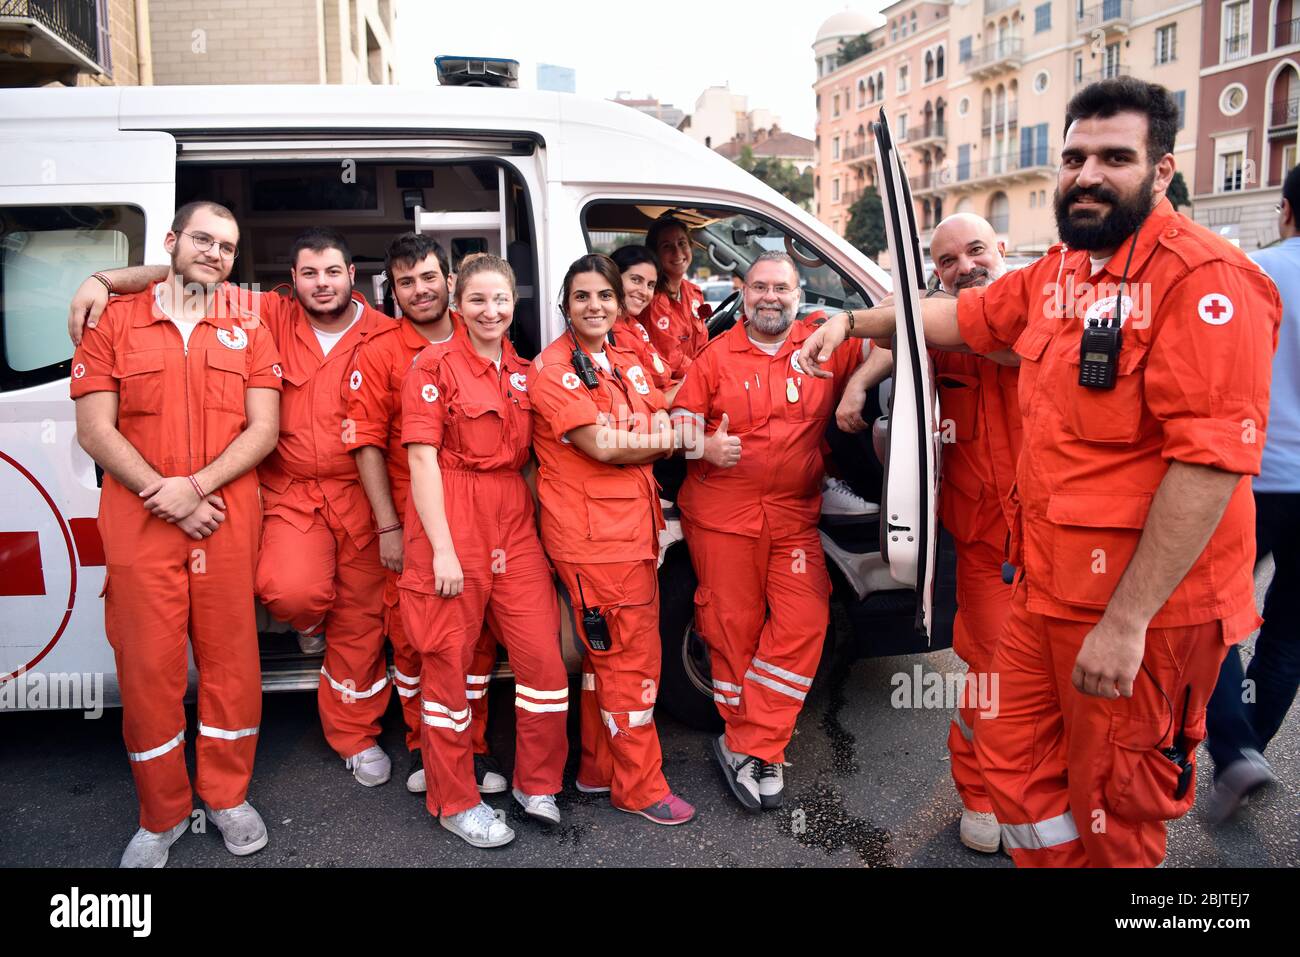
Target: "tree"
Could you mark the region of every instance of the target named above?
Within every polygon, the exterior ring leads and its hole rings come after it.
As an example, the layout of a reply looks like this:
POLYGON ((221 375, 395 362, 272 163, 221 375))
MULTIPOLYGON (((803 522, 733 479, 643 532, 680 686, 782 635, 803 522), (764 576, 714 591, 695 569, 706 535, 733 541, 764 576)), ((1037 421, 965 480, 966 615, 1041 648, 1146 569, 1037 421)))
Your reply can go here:
POLYGON ((756 160, 751 146, 745 145, 736 161, 737 165, 759 179, 797 205, 805 208, 813 196, 813 178, 811 168, 806 169, 801 175, 791 162, 777 158, 766 157, 756 160))
POLYGON ((879 193, 873 185, 864 189, 861 196, 850 208, 850 217, 845 233, 846 240, 868 256, 874 259, 880 252, 887 248, 887 243, 883 218, 883 207, 879 193))
POLYGON ((843 65, 862 57, 874 49, 868 39, 868 35, 864 33, 856 36, 846 41, 841 41, 838 53, 839 64, 843 65))
POLYGON ((1167 197, 1176 211, 1181 207, 1191 207, 1191 201, 1185 180, 1181 171, 1175 171, 1167 191, 1167 197))

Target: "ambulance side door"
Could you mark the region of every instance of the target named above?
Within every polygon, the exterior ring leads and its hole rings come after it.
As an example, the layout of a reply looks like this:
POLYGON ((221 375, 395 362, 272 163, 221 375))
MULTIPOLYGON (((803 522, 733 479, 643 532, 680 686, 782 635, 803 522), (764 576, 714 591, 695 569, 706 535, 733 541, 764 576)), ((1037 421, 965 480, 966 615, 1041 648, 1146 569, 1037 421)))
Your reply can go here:
MULTIPOLYGON (((115 129, 116 100, 104 97, 101 112, 115 122, 30 118, 7 124, 0 137, 0 275, 0 623, 0 683, 18 671, 103 674, 106 703, 116 702, 115 660, 104 636, 103 602, 104 558, 96 523, 102 477, 76 440, 74 407, 68 385, 73 347, 67 335, 68 306, 74 290, 93 271, 167 260, 162 244, 174 211, 176 146, 172 136, 155 132, 122 132, 115 129)), ((50 700, 32 706, 68 707, 68 701, 50 700)))

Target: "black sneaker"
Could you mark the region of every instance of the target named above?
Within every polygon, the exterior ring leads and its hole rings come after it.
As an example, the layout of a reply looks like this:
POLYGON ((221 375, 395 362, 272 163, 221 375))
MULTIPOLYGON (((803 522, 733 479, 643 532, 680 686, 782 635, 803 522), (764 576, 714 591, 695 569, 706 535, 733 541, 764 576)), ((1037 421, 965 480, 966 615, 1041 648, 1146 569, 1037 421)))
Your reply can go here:
POLYGON ((410 754, 410 761, 406 783, 406 789, 412 794, 422 794, 426 792, 427 788, 425 773, 420 749, 415 749, 410 754))
POLYGON ((478 791, 482 794, 493 794, 502 793, 507 790, 508 783, 498 764, 490 754, 475 754, 473 759, 476 783, 478 791))
POLYGON ((734 795, 745 810, 751 812, 761 811, 761 800, 758 781, 758 773, 763 763, 758 758, 734 753, 726 746, 724 734, 715 739, 713 745, 714 751, 725 778, 734 795))
POLYGON ((758 771, 758 786, 761 805, 762 809, 772 809, 782 807, 784 802, 784 788, 783 767, 782 763, 762 763, 758 771))

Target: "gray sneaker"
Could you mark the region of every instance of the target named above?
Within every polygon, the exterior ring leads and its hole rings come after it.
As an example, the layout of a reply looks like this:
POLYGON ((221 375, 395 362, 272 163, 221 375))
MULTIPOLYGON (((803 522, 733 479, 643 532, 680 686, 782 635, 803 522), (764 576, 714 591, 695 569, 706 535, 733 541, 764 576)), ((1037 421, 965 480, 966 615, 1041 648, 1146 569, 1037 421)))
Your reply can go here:
POLYGON ((714 752, 725 778, 734 795, 745 810, 751 812, 759 812, 762 806, 759 782, 759 773, 763 763, 760 759, 751 756, 735 754, 727 747, 724 733, 713 741, 714 752))
POLYGON ((249 855, 265 847, 268 842, 268 833, 260 814, 246 801, 232 808, 221 810, 215 810, 205 804, 209 819, 213 822, 221 833, 227 850, 237 856, 249 855))
POLYGON ((165 832, 151 832, 141 827, 130 841, 120 860, 119 868, 163 868, 168 860, 170 846, 189 828, 189 817, 165 832))
POLYGON ((1205 820, 1212 825, 1222 824, 1232 817, 1248 800, 1249 795, 1261 787, 1277 780, 1269 763, 1259 751, 1247 748, 1242 750, 1242 757, 1230 763, 1217 778, 1202 813, 1205 820))
POLYGON ((376 745, 372 746, 345 760, 345 767, 353 772, 354 778, 364 786, 373 787, 386 783, 391 777, 391 761, 382 749, 376 745))
POLYGON ((783 763, 762 763, 758 772, 758 783, 761 806, 764 809, 773 809, 783 807, 784 799, 784 788, 783 763))

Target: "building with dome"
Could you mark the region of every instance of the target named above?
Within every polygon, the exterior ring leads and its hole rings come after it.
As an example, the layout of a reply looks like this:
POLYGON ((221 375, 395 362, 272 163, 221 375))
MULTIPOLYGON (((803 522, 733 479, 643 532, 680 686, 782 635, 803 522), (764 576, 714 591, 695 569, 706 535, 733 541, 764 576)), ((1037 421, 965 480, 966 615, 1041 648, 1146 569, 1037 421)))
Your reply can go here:
POLYGON ((870 126, 883 109, 903 153, 923 249, 935 225, 952 212, 973 212, 988 219, 1011 253, 1036 256, 1057 240, 1052 206, 1066 104, 1073 93, 1096 79, 1133 73, 1168 87, 1184 109, 1174 157, 1191 191, 1195 167, 1198 76, 1201 66, 1201 3, 1168 4, 1162 0, 898 0, 875 14, 846 9, 825 20, 814 39, 817 111, 814 211, 842 235, 848 224, 850 207, 867 187, 876 185, 876 156, 870 126))

